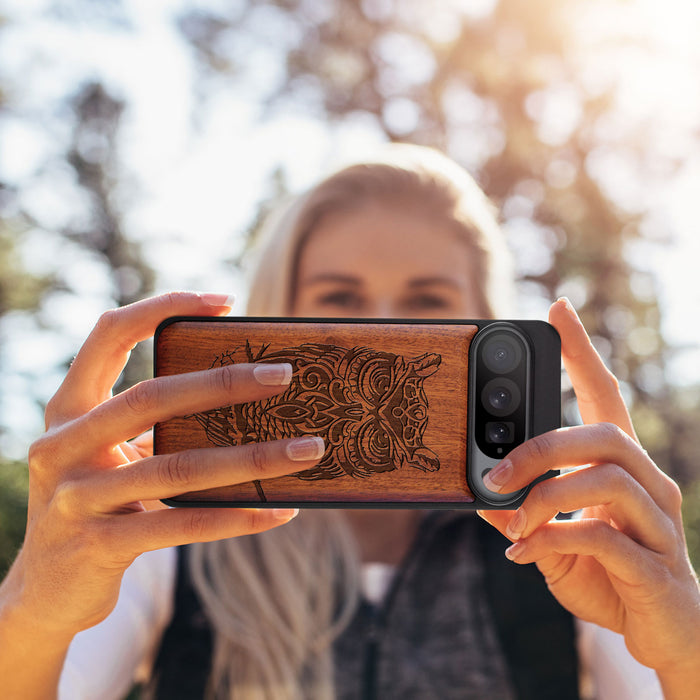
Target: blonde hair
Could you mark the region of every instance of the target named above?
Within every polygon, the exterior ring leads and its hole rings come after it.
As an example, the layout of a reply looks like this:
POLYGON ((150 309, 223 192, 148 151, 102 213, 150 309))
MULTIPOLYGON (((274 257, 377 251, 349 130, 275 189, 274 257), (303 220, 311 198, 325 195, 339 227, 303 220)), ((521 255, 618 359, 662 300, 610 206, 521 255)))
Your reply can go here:
MULTIPOLYGON (((353 538, 341 513, 330 511, 305 511, 285 526, 257 535, 192 546, 190 569, 193 581, 214 630, 214 656, 208 692, 211 696, 240 700, 331 700, 334 696, 331 643, 353 614, 359 595, 359 560, 353 538)), ((292 312, 300 250, 325 214, 355 210, 373 203, 412 204, 439 221, 449 223, 472 249, 473 269, 464 272, 473 275, 484 317, 504 316, 509 307, 513 281, 511 262, 490 203, 467 172, 439 152, 418 146, 392 145, 381 158, 342 169, 274 213, 265 224, 258 241, 260 251, 253 271, 247 310, 249 315, 288 315, 292 312)))
POLYGON ((299 197, 292 199, 275 211, 266 221, 258 234, 249 285, 248 316, 290 315, 293 307, 299 258, 304 245, 323 217, 331 213, 355 211, 374 203, 410 206, 451 227, 472 251, 473 265, 465 274, 473 277, 479 305, 485 317, 506 317, 510 312, 513 299, 514 276, 511 256, 496 218, 494 207, 470 175, 456 163, 436 150, 407 144, 390 144, 376 160, 362 162, 339 170, 299 197))
POLYGON ((192 545, 189 565, 193 582, 214 631, 214 653, 206 696, 236 700, 331 700, 335 697, 331 648, 333 640, 349 621, 359 598, 359 566, 355 542, 340 511, 303 511, 283 527, 255 535, 192 545))

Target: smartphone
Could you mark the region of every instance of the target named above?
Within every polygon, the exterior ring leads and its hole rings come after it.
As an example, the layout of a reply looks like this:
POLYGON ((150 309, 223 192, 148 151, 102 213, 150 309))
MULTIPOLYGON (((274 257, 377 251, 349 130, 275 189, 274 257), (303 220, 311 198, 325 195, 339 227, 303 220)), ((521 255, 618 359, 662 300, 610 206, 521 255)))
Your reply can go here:
POLYGON ((561 363, 559 334, 544 321, 448 320, 369 320, 251 317, 172 317, 160 324, 155 337, 154 376, 165 376, 238 363, 290 362, 293 368, 292 382, 286 392, 264 400, 174 418, 155 425, 154 448, 156 455, 209 446, 235 445, 307 435, 321 436, 328 448, 317 466, 283 477, 188 493, 164 500, 169 506, 274 507, 313 507, 516 508, 530 487, 508 494, 493 493, 484 486, 483 477, 514 447, 533 436, 561 426, 561 363))

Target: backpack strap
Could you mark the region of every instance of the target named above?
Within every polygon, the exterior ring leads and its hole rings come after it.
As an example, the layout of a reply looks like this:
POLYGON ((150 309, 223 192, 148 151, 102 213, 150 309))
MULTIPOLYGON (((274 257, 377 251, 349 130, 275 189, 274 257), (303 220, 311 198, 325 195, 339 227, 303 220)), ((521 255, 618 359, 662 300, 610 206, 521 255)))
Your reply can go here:
POLYGON ((494 528, 479 518, 485 568, 485 581, 490 605, 503 651, 511 671, 513 685, 520 700, 579 700, 578 663, 573 616, 560 605, 548 590, 542 575, 534 564, 524 565, 515 564, 505 557, 504 552, 510 542, 494 528))

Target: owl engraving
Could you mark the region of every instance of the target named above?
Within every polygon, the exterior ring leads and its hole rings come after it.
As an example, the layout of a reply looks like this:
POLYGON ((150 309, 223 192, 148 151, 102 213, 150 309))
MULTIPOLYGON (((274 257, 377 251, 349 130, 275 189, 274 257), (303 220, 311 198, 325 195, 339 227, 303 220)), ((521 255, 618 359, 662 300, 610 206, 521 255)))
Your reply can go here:
POLYGON ((203 427, 209 441, 217 445, 233 445, 306 435, 321 436, 328 447, 321 461, 313 467, 295 474, 298 478, 307 480, 330 479, 345 476, 361 478, 410 466, 426 472, 438 471, 440 464, 438 456, 422 443, 428 421, 429 407, 422 383, 439 369, 441 356, 430 352, 414 359, 365 347, 346 348, 327 344, 305 344, 267 353, 269 345, 264 345, 255 355, 247 342, 246 346, 220 355, 212 362, 212 367, 241 362, 290 362, 294 369, 290 386, 284 393, 264 400, 198 413, 193 416, 203 427))

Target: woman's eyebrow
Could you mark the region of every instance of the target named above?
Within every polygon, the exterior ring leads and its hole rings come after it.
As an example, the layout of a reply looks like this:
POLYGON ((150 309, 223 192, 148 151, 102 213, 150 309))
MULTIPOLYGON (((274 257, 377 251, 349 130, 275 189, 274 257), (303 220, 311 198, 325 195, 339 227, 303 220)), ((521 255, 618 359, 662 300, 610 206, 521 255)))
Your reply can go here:
POLYGON ((435 276, 434 277, 416 278, 409 281, 407 285, 411 288, 419 288, 431 286, 445 286, 457 289, 462 288, 458 281, 451 278, 435 276))
POLYGON ((361 283, 358 277, 337 273, 324 273, 312 276, 303 280, 303 284, 330 283, 338 283, 355 286, 360 286, 361 283))

